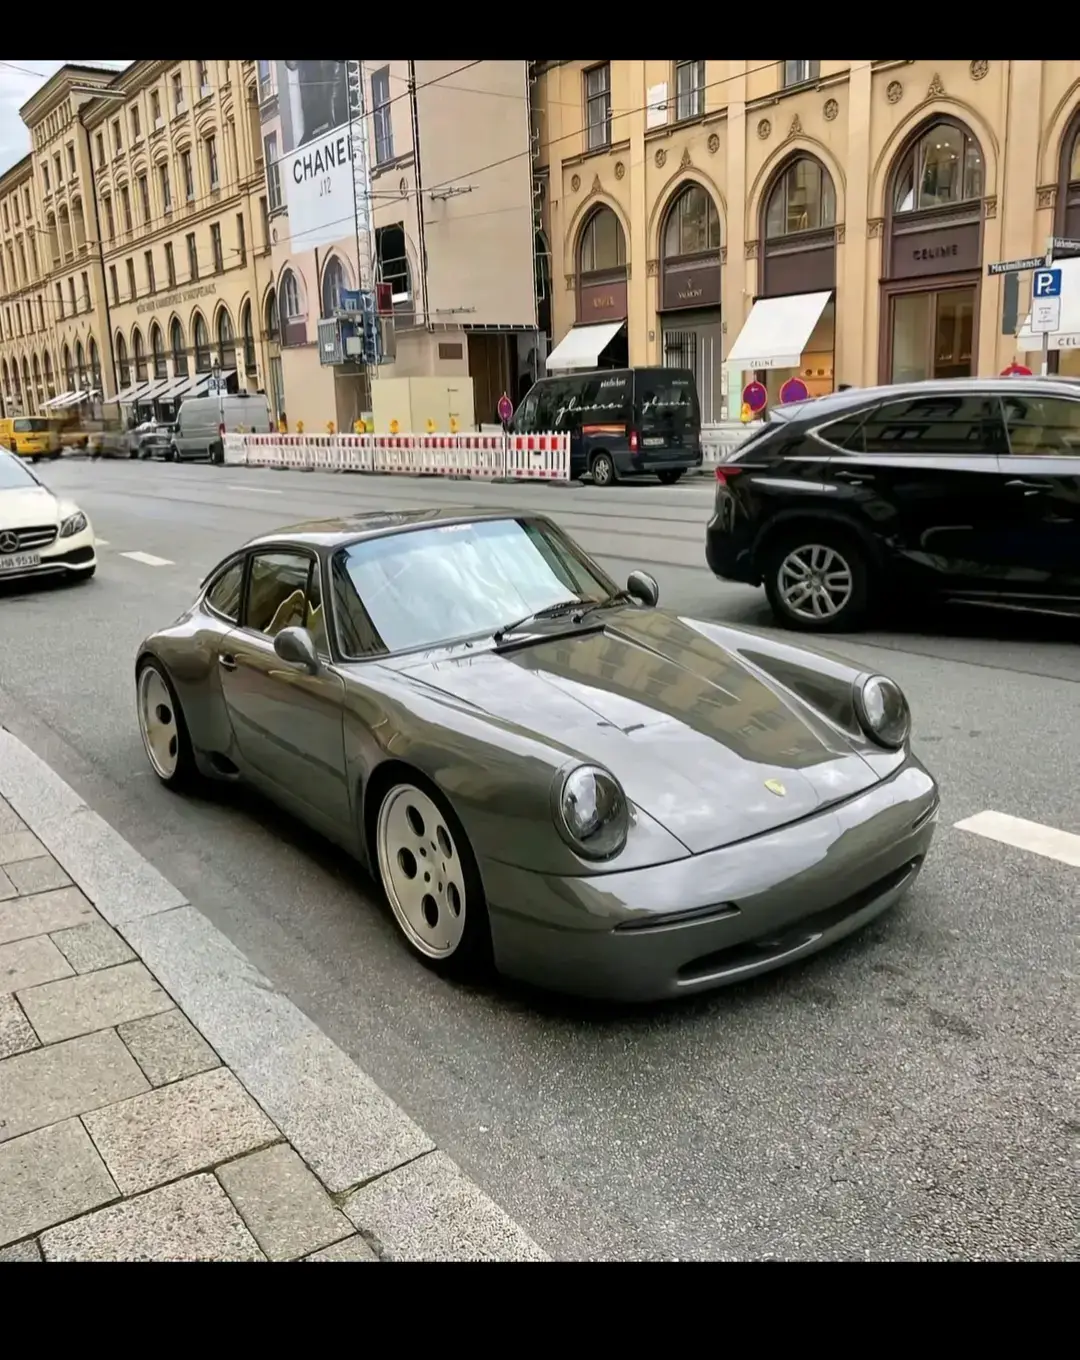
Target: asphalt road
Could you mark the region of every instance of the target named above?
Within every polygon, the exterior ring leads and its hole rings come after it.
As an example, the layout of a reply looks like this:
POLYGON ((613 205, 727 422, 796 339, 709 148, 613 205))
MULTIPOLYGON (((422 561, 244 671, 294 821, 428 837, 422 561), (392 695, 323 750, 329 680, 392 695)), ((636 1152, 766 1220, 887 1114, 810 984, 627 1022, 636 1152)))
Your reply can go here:
POLYGON ((558 488, 325 476, 210 467, 68 460, 44 468, 45 480, 88 510, 102 542, 97 580, 80 587, 0 591, 0 716, 168 876, 557 1258, 1077 1258, 1080 1241, 1078 1043, 1080 869, 955 828, 955 822, 989 808, 1080 835, 1080 640, 1070 627, 958 614, 830 645, 898 678, 913 702, 918 750, 943 783, 942 829, 919 884, 900 908, 851 941, 805 965, 705 999, 633 1011, 589 1006, 500 986, 483 992, 442 983, 409 958, 356 865, 252 796, 231 789, 184 801, 158 786, 143 755, 134 717, 132 660, 139 639, 187 606, 202 575, 240 540, 286 522, 355 507, 452 503, 544 508, 620 579, 636 565, 658 577, 662 603, 689 614, 769 627, 758 592, 718 584, 702 566, 702 531, 712 497, 709 485, 558 488))

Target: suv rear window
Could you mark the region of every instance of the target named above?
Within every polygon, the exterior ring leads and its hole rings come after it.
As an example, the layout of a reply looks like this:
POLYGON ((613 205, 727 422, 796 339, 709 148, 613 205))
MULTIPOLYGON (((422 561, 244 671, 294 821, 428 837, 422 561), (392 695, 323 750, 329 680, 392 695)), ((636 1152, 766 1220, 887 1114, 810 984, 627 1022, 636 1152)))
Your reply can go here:
POLYGON ((652 371, 638 370, 635 376, 635 398, 640 420, 644 423, 654 420, 664 423, 678 422, 693 425, 699 424, 697 393, 692 375, 675 371, 652 371))

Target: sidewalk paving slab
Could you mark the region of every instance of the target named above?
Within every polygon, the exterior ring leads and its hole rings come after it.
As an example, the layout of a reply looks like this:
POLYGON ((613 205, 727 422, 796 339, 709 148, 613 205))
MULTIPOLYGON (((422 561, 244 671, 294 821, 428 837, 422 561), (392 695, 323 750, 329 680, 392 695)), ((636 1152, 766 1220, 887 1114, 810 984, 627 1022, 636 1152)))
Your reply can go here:
POLYGON ((344 1053, 187 900, 12 734, 0 728, 0 1038, 0 1261, 103 1260, 545 1260, 547 1255, 344 1053))

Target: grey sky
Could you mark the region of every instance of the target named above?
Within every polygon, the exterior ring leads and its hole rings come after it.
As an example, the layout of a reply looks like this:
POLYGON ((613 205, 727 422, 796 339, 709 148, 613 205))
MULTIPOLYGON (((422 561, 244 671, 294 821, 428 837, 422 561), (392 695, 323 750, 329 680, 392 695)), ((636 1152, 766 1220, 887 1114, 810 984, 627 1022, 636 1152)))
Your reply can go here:
MULTIPOLYGON (((16 62, 0 60, 0 173, 4 172, 30 151, 29 135, 19 116, 19 109, 65 61, 55 60, 44 61, 27 59, 16 62)), ((130 61, 66 59, 84 65, 123 68, 130 61)))

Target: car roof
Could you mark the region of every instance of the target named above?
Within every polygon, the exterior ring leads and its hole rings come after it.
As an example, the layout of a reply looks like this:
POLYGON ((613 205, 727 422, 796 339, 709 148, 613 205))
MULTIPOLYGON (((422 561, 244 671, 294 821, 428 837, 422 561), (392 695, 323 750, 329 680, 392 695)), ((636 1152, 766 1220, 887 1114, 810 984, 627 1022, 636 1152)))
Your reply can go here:
POLYGON ((986 393, 1006 394, 1012 392, 1022 394, 1052 396, 1061 395, 1064 388, 1080 398, 1080 379, 1064 376, 998 376, 983 378, 942 379, 859 388, 855 387, 775 408, 770 411, 770 420, 822 419, 880 401, 896 401, 923 396, 957 396, 986 393))
POLYGON ((546 515, 530 512, 526 513, 509 510, 492 510, 475 507, 439 507, 413 510, 360 512, 346 516, 300 522, 254 538, 243 546, 248 549, 266 544, 279 544, 284 540, 303 545, 330 550, 368 539, 431 526, 526 518, 532 520, 549 521, 546 515))

